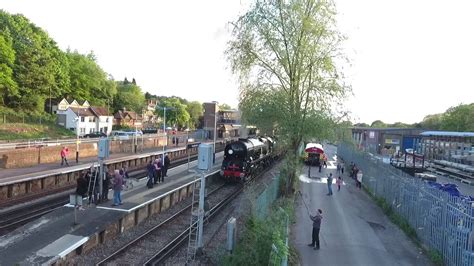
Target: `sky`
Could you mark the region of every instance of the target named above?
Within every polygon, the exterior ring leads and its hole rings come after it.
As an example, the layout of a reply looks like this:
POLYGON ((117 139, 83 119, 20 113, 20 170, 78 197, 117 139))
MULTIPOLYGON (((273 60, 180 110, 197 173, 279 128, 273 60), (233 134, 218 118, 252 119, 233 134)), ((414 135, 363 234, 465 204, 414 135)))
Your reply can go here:
MULTIPOLYGON (((223 54, 230 36, 228 22, 233 21, 248 8, 248 0, 155 1, 69 0, 0 0, 0 8, 10 13, 20 13, 48 32, 63 50, 68 48, 84 53, 93 51, 100 66, 117 80, 134 78, 143 90, 157 95, 176 96, 203 102, 216 101, 238 107, 238 83, 223 54)), ((464 0, 441 1, 437 0, 400 0, 396 1, 364 0, 336 0, 338 27, 348 38, 343 45, 344 52, 350 60, 350 67, 346 68, 347 81, 352 87, 353 95, 346 100, 344 105, 349 111, 353 122, 370 122, 379 119, 387 123, 401 122, 412 123, 421 121, 428 114, 440 113, 455 105, 474 102, 474 92, 471 75, 474 58, 474 37, 472 33, 474 1, 464 0)))

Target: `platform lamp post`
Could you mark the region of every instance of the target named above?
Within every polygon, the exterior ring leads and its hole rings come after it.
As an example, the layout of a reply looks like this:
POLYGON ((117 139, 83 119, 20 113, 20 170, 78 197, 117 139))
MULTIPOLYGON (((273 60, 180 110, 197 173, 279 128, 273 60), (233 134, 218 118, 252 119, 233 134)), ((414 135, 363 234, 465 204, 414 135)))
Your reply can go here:
POLYGON ((76 119, 76 128, 77 132, 76 139, 76 163, 80 162, 79 161, 79 139, 80 131, 79 133, 80 127, 79 129, 80 121, 80 109, 78 109, 78 115, 76 119))
POLYGON ((174 110, 175 108, 170 107, 158 106, 155 108, 159 108, 164 110, 164 114, 163 127, 165 139, 165 143, 166 145, 163 145, 163 155, 165 151, 165 146, 167 146, 167 141, 168 141, 166 131, 166 110, 174 110))
POLYGON ((216 144, 217 126, 217 116, 218 110, 217 112, 218 103, 217 101, 213 101, 214 105, 215 103, 214 116, 214 133, 213 140, 214 138, 213 151, 213 163, 215 163, 216 144))

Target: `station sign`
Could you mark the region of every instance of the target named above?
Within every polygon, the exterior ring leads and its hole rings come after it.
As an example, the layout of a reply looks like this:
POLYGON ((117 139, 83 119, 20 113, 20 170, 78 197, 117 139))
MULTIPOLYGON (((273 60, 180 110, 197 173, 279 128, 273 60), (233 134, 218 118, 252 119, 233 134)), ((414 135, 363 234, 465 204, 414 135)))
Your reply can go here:
POLYGON ((191 143, 187 144, 187 149, 199 147, 198 146, 202 143, 198 142, 194 142, 196 143, 191 143))

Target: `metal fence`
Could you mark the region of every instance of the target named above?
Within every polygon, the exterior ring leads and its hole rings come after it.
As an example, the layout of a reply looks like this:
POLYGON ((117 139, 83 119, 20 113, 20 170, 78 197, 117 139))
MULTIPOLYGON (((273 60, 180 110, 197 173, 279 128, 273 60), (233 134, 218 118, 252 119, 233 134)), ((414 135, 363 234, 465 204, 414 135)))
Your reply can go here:
POLYGON ((455 265, 470 266, 474 265, 474 234, 473 230, 474 224, 474 202, 461 197, 455 197, 445 192, 431 186, 426 182, 407 174, 402 171, 382 162, 382 159, 371 154, 361 152, 345 144, 341 144, 338 148, 338 156, 342 157, 347 164, 352 160, 363 172, 362 183, 372 191, 376 196, 384 198, 396 213, 406 219, 424 245, 440 252, 446 265, 455 265))

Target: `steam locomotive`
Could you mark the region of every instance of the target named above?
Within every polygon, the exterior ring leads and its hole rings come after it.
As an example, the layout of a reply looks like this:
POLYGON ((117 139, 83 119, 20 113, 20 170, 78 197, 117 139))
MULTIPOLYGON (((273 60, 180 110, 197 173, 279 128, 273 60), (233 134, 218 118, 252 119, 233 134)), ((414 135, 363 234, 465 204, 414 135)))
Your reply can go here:
POLYGON ((240 139, 237 141, 232 142, 225 147, 224 152, 224 158, 220 172, 220 175, 225 179, 231 181, 237 181, 244 182, 253 174, 269 165, 276 157, 276 141, 269 137, 251 137, 253 138, 240 139))

